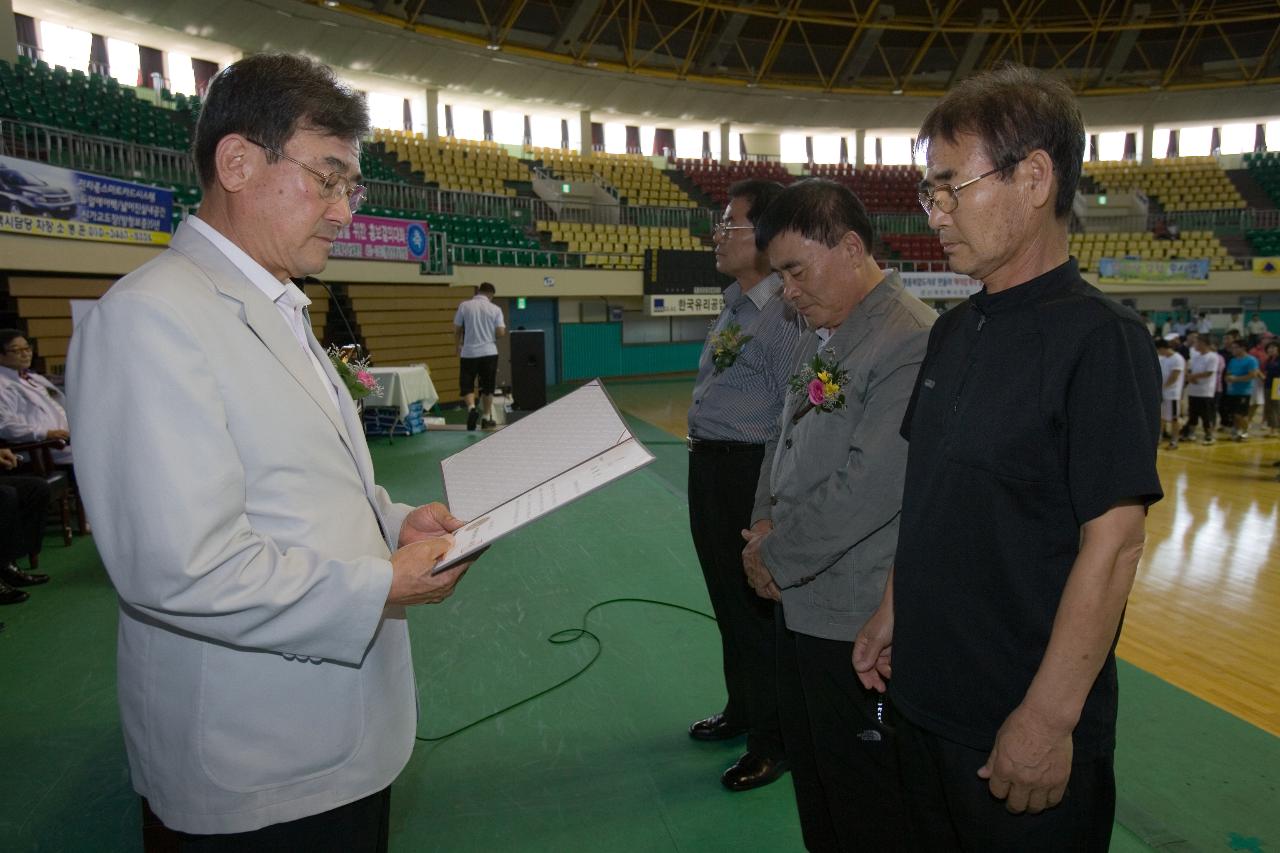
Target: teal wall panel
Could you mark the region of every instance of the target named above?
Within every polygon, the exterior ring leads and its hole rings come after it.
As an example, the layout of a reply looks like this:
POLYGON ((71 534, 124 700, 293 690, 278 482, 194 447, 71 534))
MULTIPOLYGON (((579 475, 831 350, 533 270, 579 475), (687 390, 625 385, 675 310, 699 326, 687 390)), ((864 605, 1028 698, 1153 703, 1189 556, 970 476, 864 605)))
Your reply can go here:
POLYGON ((622 376, 696 371, 703 342, 622 345, 622 327, 621 323, 574 323, 560 325, 562 379, 566 381, 591 378, 597 376, 622 376))

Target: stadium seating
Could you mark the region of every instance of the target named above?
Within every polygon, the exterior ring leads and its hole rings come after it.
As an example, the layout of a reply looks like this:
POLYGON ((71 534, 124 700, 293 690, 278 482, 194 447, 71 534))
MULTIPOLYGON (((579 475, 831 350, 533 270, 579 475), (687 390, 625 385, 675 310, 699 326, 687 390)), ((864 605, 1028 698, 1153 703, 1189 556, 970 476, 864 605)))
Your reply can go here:
POLYGON ((1247 238, 1255 256, 1272 257, 1280 257, 1280 229, 1251 229, 1245 232, 1247 238))
POLYGON ((531 181, 531 176, 527 168, 504 148, 493 141, 461 140, 446 136, 430 141, 422 133, 375 129, 372 141, 381 143, 400 160, 409 164, 412 171, 420 173, 425 181, 437 184, 441 189, 509 196, 514 196, 518 193, 507 182, 531 181))
POLYGON ((880 238, 888 252, 890 259, 897 259, 919 261, 945 261, 946 257, 942 250, 937 235, 930 234, 883 234, 880 238))
POLYGON ((922 176, 921 170, 916 167, 907 165, 872 165, 856 168, 849 164, 810 164, 807 175, 829 179, 847 186, 859 196, 871 213, 914 213, 920 211, 918 199, 918 185, 922 176))
POLYGON ((536 225, 539 232, 546 233, 553 244, 564 244, 567 252, 584 254, 584 266, 611 269, 641 269, 643 265, 643 254, 646 249, 655 248, 687 250, 711 250, 686 230, 670 227, 561 222, 540 220, 536 225))
POLYGON ((728 203, 728 187, 741 180, 752 179, 770 180, 789 185, 797 179, 780 162, 751 161, 723 164, 713 161, 684 158, 674 158, 670 161, 673 168, 679 170, 695 184, 718 208, 728 203))
POLYGON ((1117 192, 1137 190, 1158 201, 1165 211, 1173 212, 1246 207, 1246 202, 1213 156, 1160 159, 1145 165, 1130 161, 1101 161, 1084 163, 1084 173, 1092 178, 1102 192, 1117 192))
POLYGON ((21 56, 15 66, 0 60, 0 117, 54 127, 89 135, 102 136, 138 144, 181 150, 189 149, 194 119, 199 110, 199 99, 173 95, 165 91, 160 93, 161 107, 139 98, 133 88, 122 86, 115 79, 51 66, 42 61, 34 63, 21 56))
POLYGON ((1246 168, 1255 181, 1266 193, 1275 207, 1280 207, 1280 152, 1269 151, 1264 152, 1245 154, 1243 159, 1246 168))
POLYGON ((697 203, 693 200, 664 173, 653 167, 652 162, 642 155, 597 153, 588 157, 567 149, 534 147, 527 150, 529 158, 538 161, 555 176, 570 181, 589 181, 594 174, 617 190, 620 202, 634 206, 697 207, 697 203))
POLYGON ((1078 258, 1081 269, 1096 271, 1099 259, 1133 257, 1152 260, 1169 259, 1210 259, 1210 270, 1217 271, 1238 269, 1238 263, 1211 231, 1187 231, 1176 240, 1158 240, 1151 232, 1074 233, 1070 235, 1070 253, 1078 258))

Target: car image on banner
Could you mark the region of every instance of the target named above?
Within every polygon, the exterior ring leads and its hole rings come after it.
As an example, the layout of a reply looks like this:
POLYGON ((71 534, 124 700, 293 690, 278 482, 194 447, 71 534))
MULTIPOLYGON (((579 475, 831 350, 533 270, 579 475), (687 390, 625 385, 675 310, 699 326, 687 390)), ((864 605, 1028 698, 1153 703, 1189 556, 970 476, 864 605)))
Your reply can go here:
POLYGON ((0 209, 13 213, 42 216, 50 216, 61 219, 71 219, 75 217, 77 207, 71 191, 65 187, 54 185, 5 163, 0 163, 0 209))
POLYGON ((47 163, 0 155, 0 232, 34 236, 154 245, 167 245, 173 230, 173 189, 55 166, 47 163))

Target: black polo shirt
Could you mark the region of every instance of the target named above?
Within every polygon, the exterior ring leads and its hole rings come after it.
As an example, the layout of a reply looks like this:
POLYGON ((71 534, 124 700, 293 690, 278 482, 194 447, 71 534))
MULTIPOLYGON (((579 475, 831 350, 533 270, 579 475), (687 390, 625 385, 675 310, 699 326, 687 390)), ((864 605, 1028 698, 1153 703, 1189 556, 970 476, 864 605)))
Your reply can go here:
MULTIPOLYGON (((1040 277, 993 295, 983 290, 942 317, 934 327, 901 432, 910 443, 894 582, 895 615, 892 694, 899 709, 916 725, 975 749, 990 749, 999 726, 1023 698, 1047 648, 1060 597, 1078 551, 1082 525, 1126 498, 1150 504, 1163 497, 1155 466, 1160 427, 1161 373, 1152 340, 1139 316, 1081 280, 1074 258, 1040 277)), ((1114 654, 1110 654, 1086 702, 1074 738, 1077 757, 1085 760, 1113 746, 1117 697, 1114 654)))

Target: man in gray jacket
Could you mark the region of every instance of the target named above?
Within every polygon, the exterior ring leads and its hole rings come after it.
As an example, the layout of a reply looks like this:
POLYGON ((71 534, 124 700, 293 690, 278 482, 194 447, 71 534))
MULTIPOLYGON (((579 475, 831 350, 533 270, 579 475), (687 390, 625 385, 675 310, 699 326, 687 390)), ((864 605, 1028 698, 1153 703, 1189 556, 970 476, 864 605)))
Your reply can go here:
POLYGON ((907 449, 899 431, 936 314, 904 289, 897 272, 880 270, 870 253, 874 232, 863 204, 850 190, 829 181, 811 180, 791 186, 772 204, 757 227, 756 240, 784 281, 784 296, 806 320, 778 436, 767 448, 743 561, 749 582, 759 595, 781 601, 778 623, 779 711, 806 847, 811 850, 897 849, 902 837, 899 782, 880 695, 861 686, 851 664, 854 638, 878 605, 895 552, 907 449))

